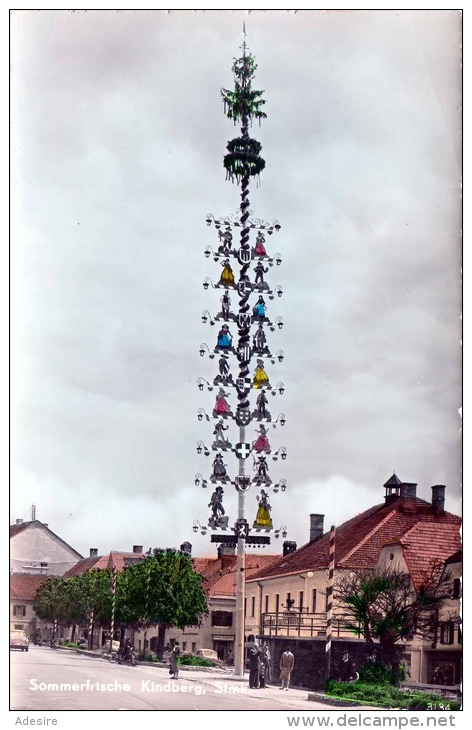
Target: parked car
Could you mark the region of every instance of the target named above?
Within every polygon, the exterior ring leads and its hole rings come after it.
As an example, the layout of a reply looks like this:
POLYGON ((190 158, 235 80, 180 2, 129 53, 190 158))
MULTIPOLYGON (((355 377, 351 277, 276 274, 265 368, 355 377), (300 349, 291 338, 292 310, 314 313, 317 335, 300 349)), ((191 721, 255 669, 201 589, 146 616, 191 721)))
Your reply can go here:
POLYGON ((10 649, 18 649, 22 651, 28 651, 29 647, 29 641, 24 630, 10 630, 10 649))
POLYGON ((216 651, 212 649, 206 649, 204 648, 197 651, 197 656, 213 661, 218 661, 218 656, 216 651))

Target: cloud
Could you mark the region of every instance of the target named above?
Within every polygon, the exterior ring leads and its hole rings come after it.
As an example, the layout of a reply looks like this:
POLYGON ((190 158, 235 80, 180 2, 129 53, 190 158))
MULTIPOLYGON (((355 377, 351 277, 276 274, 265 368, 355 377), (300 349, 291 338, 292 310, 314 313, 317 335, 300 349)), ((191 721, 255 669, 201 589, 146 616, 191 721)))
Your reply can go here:
MULTIPOLYGON (((239 206, 239 189, 226 181, 222 161, 227 141, 239 132, 224 115, 219 91, 232 83, 231 63, 239 48, 242 13, 132 11, 79 13, 14 11, 12 25, 12 442, 12 517, 25 517, 32 500, 39 517, 83 552, 102 535, 104 551, 133 544, 176 544, 192 538, 192 519, 206 520, 208 495, 192 485, 196 471, 209 475, 212 463, 196 453, 196 440, 211 441, 210 425, 196 421, 197 408, 213 409, 214 394, 196 390, 196 377, 214 378, 215 362, 198 356, 199 343, 216 344, 216 329, 201 323, 201 311, 217 312, 221 291, 201 287, 205 275, 217 282, 222 267, 202 255, 205 245, 217 246, 216 233, 205 225, 206 214, 229 215, 239 206)), ((432 483, 447 483, 451 506, 460 504, 460 437, 457 411, 461 396, 460 335, 460 12, 308 11, 296 14, 272 11, 249 15, 249 41, 259 64, 255 86, 266 91, 268 120, 250 131, 262 143, 267 165, 260 187, 251 187, 253 216, 282 223, 282 230, 267 240, 269 253, 281 252, 284 264, 271 270, 271 283, 284 285, 284 296, 269 303, 270 317, 283 316, 285 328, 271 335, 271 347, 285 350, 285 362, 267 368, 272 382, 284 381, 287 393, 273 398, 269 410, 287 415, 287 425, 270 435, 275 447, 286 445, 289 459, 269 465, 274 478, 286 478, 290 489, 273 497, 274 513, 290 514, 289 537, 304 542, 308 510, 325 512, 328 524, 383 500, 383 483, 395 469, 407 481, 417 481, 426 499, 432 483)), ((195 547, 211 553, 207 538, 195 537, 195 547)), ((237 493, 225 497, 234 516, 237 493)))

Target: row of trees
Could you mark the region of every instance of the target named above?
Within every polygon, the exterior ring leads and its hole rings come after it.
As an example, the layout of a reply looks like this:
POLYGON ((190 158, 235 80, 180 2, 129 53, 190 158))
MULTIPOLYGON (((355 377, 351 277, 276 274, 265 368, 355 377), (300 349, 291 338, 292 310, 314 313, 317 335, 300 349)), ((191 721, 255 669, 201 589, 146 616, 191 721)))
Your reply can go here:
POLYGON ((92 569, 71 578, 52 578, 45 580, 38 589, 33 607, 36 614, 39 618, 61 626, 84 625, 93 618, 94 625, 109 628, 111 623, 113 599, 115 604, 114 626, 145 630, 158 625, 158 653, 163 651, 165 631, 170 626, 181 628, 199 624, 208 611, 206 593, 202 583, 203 578, 195 571, 190 557, 180 551, 155 549, 153 553, 131 564, 116 574, 115 595, 114 600, 111 588, 112 577, 110 569, 92 569))

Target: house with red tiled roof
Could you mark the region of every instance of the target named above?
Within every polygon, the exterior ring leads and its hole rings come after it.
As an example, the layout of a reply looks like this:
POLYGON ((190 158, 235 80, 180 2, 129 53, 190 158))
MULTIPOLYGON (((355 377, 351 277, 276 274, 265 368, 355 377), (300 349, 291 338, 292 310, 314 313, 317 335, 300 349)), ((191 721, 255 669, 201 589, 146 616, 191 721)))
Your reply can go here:
POLYGON ((37 619, 32 608, 37 588, 46 577, 61 576, 81 559, 82 555, 50 529, 47 524, 35 519, 28 521, 18 519, 10 527, 10 628, 15 629, 23 629, 29 637, 41 632, 46 638, 51 627, 37 619))
POLYGON ((41 575, 29 575, 24 573, 10 574, 10 630, 15 630, 19 629, 24 630, 28 637, 33 636, 37 633, 41 633, 41 629, 45 628, 47 631, 47 625, 40 621, 36 616, 33 610, 33 605, 37 589, 46 578, 41 575))
MULTIPOLYGON (((335 576, 358 569, 373 568, 393 555, 410 575, 415 586, 421 581, 421 574, 433 560, 445 563, 449 557, 460 549, 460 518, 444 510, 445 487, 441 485, 432 486, 432 503, 416 496, 416 484, 403 482, 394 474, 385 484, 385 501, 369 509, 336 527, 335 556, 335 576)), ((323 532, 323 515, 311 515, 310 541, 299 549, 280 558, 246 580, 246 598, 247 604, 245 628, 247 634, 259 636, 260 640, 295 637, 300 640, 324 640, 326 633, 326 603, 330 532, 323 532)), ((420 641, 416 641, 410 652, 412 679, 425 682, 432 677, 431 660, 428 665, 427 647, 420 641)), ((344 630, 341 609, 335 603, 333 621, 334 635, 346 637, 354 641, 358 640, 344 630)))

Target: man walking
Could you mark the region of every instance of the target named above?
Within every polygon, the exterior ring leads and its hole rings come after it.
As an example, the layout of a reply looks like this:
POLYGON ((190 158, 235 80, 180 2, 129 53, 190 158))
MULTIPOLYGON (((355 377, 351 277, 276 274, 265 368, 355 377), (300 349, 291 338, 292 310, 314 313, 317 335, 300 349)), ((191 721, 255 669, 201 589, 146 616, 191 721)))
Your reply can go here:
POLYGON ((252 689, 259 689, 260 683, 261 653, 259 647, 255 641, 254 636, 250 635, 246 646, 249 664, 249 687, 252 689))
POLYGON ((291 674, 293 670, 294 664, 294 656, 292 652, 288 649, 281 654, 280 663, 280 678, 281 684, 280 689, 283 690, 284 689, 288 691, 290 682, 291 674))

